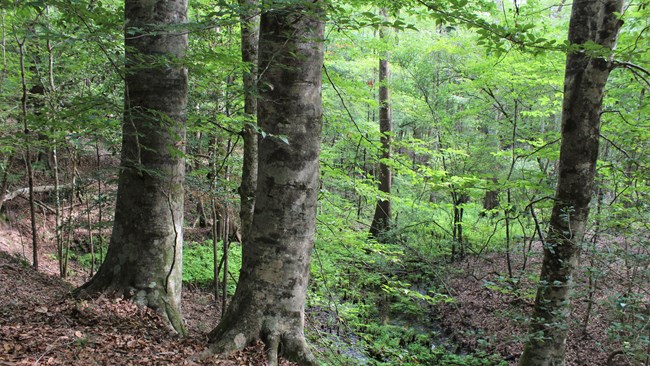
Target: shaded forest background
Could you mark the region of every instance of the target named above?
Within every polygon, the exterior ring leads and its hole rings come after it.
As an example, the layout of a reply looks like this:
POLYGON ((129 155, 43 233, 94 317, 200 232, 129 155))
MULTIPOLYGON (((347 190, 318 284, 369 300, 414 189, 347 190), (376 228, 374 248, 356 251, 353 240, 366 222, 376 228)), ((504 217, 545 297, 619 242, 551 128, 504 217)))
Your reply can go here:
MULTIPOLYGON (((564 73, 570 3, 541 1, 516 2, 458 1, 444 3, 338 1, 328 4, 323 85, 323 129, 317 227, 307 302, 307 336, 320 363, 331 365, 392 365, 396 364, 483 365, 515 364, 525 342, 540 271, 542 244, 547 233, 557 180, 564 73), (378 200, 391 201, 390 225, 380 235, 368 236, 378 200), (381 133, 379 87, 389 88, 393 131, 381 133), (393 183, 389 194, 379 188, 381 165, 391 170, 393 183), (380 82, 379 59, 390 62, 390 78, 380 82), (392 155, 382 155, 382 138, 390 137, 392 155)), ((81 285, 97 270, 106 253, 117 186, 124 88, 123 3, 108 0, 83 3, 64 1, 2 2, 2 63, 0 73, 0 198, 2 234, 0 247, 32 263, 39 257, 42 270, 81 285), (26 194, 31 170, 34 182, 35 214, 31 217, 26 194), (32 251, 32 240, 41 244, 36 256, 32 251), (27 128, 20 120, 24 101, 27 128), (25 80, 21 80, 21 54, 25 80)), ((650 100, 649 3, 629 2, 614 57, 619 66, 609 76, 601 115, 600 152, 589 220, 581 245, 569 330, 567 365, 647 365, 650 343, 648 164, 650 100)), ((187 119, 183 282, 191 303, 215 302, 197 312, 210 312, 215 319, 236 288, 241 260, 238 189, 241 184, 243 129, 250 121, 245 112, 241 74, 252 66, 241 61, 238 5, 230 2, 190 1, 189 22, 182 31, 188 34, 189 97, 187 119)), ((44 351, 15 348, 10 320, 21 308, 38 313, 52 299, 3 304, 2 342, 8 362, 33 361, 44 351)), ((76 340, 59 349, 91 349, 99 343, 76 340)), ((204 335, 216 324, 197 322, 192 331, 204 335)), ((2 274, 20 267, 15 261, 1 266, 2 274)), ((260 138, 284 138, 258 130, 260 138)), ((589 52, 602 57, 602 48, 595 46, 589 52)))

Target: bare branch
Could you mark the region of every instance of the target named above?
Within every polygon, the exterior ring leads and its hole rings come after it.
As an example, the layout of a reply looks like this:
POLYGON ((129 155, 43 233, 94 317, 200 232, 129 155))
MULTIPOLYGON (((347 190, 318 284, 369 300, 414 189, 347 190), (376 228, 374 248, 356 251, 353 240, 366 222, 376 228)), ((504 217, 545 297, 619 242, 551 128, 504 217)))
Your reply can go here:
POLYGON ((629 70, 637 77, 643 80, 644 83, 650 88, 650 80, 645 77, 650 77, 650 71, 641 66, 635 64, 630 62, 615 61, 612 63, 614 68, 624 68, 629 70))

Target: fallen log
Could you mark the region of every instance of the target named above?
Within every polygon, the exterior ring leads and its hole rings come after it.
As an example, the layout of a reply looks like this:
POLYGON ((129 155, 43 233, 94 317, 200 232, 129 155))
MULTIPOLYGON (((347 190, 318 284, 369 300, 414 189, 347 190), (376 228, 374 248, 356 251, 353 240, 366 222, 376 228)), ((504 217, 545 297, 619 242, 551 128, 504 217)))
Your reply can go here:
MULTIPOLYGON (((4 197, 0 197, 1 202, 9 201, 19 196, 27 196, 29 193, 29 187, 24 187, 26 188, 22 188, 9 192, 7 192, 4 197)), ((33 187, 33 193, 43 193, 52 192, 56 189, 54 185, 46 185, 44 186, 37 186, 33 187)), ((68 189, 71 187, 68 185, 58 186, 60 190, 68 189)))

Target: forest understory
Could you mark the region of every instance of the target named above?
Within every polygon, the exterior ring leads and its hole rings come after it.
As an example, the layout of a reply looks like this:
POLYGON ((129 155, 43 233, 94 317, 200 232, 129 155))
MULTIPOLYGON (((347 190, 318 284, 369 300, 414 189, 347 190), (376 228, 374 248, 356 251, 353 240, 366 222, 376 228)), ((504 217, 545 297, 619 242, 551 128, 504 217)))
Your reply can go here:
MULTIPOLYGON (((40 269, 37 273, 29 265, 32 258, 27 200, 17 198, 5 203, 6 216, 0 227, 0 365, 193 365, 264 365, 266 357, 263 344, 234 353, 195 362, 191 358, 207 349, 207 335, 220 318, 222 301, 206 283, 184 283, 182 310, 189 337, 176 337, 152 310, 135 306, 127 300, 105 296, 84 300, 74 299, 69 292, 89 279, 89 267, 87 261, 89 233, 83 224, 85 206, 80 199, 73 214, 82 224, 71 233, 72 253, 68 279, 59 278, 59 263, 56 252, 53 215, 43 208, 38 216, 40 269), (85 254, 86 262, 78 259, 85 254)), ((515 275, 511 280, 504 269, 508 266, 504 253, 471 254, 453 263, 427 263, 433 267, 438 266, 435 276, 412 286, 425 288, 434 284, 453 300, 430 304, 425 301, 414 301, 419 312, 401 311, 391 303, 400 301, 384 293, 378 297, 382 325, 412 330, 396 343, 406 349, 410 342, 423 342, 417 335, 426 335, 431 348, 444 349, 444 353, 461 357, 443 364, 456 365, 516 365, 526 334, 526 323, 534 304, 536 278, 541 260, 541 245, 534 241, 516 245, 510 256, 510 265, 515 275), (473 355, 473 363, 461 361, 465 355, 473 355)), ((600 278, 593 294, 578 293, 572 309, 567 351, 567 366, 608 365, 637 365, 625 357, 625 350, 612 337, 610 326, 615 316, 605 305, 609 297, 635 288, 633 274, 623 265, 611 262, 609 276, 600 278)), ((349 325, 335 310, 341 298, 333 295, 328 301, 332 306, 314 306, 306 309, 306 331, 314 352, 333 365, 370 364, 370 359, 381 360, 388 365, 403 363, 388 353, 383 354, 382 346, 366 347, 360 341, 365 335, 349 325)), ((187 246, 209 239, 211 229, 189 228, 185 233, 187 246)), ((587 278, 578 277, 579 288, 589 288, 587 278)), ((42 206, 47 207, 48 193, 38 196, 42 206)), ((616 243, 602 243, 609 250, 620 250, 616 243)), ((406 272, 417 271, 417 265, 411 269, 406 263, 401 269, 406 272)), ((97 220, 97 210, 91 210, 91 220, 97 220)), ((361 294, 370 298, 372 289, 368 288, 361 294)), ((419 364, 417 355, 408 360, 419 364)), ((333 288, 337 294, 346 288, 333 288)), ((282 365, 293 365, 284 359, 282 365)), ((423 360, 421 364, 437 364, 423 360)))
POLYGON ((0 365, 81 365, 520 366, 650 366, 650 21, 649 1, 516 1, 200 0, 2 1, 0 9, 0 365))

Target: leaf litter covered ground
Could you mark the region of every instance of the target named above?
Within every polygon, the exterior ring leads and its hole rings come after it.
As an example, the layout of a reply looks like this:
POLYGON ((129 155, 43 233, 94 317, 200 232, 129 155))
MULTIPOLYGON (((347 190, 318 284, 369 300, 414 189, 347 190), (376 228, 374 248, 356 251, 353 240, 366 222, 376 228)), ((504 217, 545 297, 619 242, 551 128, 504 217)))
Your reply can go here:
MULTIPOLYGON (((206 334, 217 324, 221 309, 210 293, 200 289, 185 289, 183 297, 183 313, 190 336, 182 338, 171 333, 154 312, 121 299, 102 296, 91 300, 76 300, 69 295, 70 291, 84 281, 79 268, 74 272, 78 274, 67 282, 55 276, 56 262, 47 256, 42 256, 42 272, 36 272, 16 254, 30 254, 15 246, 7 245, 7 238, 13 238, 5 229, 0 237, 1 250, 12 249, 13 255, 0 250, 0 366, 17 365, 265 365, 266 361, 262 344, 225 356, 217 356, 198 362, 190 361, 191 357, 204 351, 207 344, 206 334)), ((525 321, 532 309, 532 280, 521 279, 518 291, 513 291, 499 271, 505 267, 503 259, 493 255, 483 259, 471 258, 457 265, 458 273, 450 273, 447 283, 456 301, 434 309, 446 337, 462 353, 483 349, 489 353, 498 352, 512 365, 516 365, 526 331, 525 321)), ((612 319, 607 319, 607 311, 599 305, 594 310, 586 334, 582 334, 580 325, 585 313, 585 302, 576 301, 574 306, 567 350, 567 366, 609 365, 606 360, 620 348, 607 340, 607 328, 612 319)), ((620 353, 610 365, 634 365, 620 353)), ((608 292, 601 289, 599 303, 604 302, 608 292)), ((539 265, 539 258, 532 259, 534 268, 539 265)), ((531 268, 528 272, 536 273, 539 269, 531 268)), ((612 278, 610 284, 621 282, 612 278)), ((619 291, 612 286, 609 291, 619 291)), ((283 365, 293 365, 284 360, 283 365)))
MULTIPOLYGON (((137 306, 128 301, 103 297, 91 300, 77 300, 68 295, 74 286, 54 276, 34 271, 23 261, 4 252, 0 252, 0 365, 225 365, 264 365, 265 361, 263 346, 259 345, 229 355, 214 357, 198 362, 189 361, 191 357, 204 351, 207 343, 206 333, 217 323, 219 311, 211 295, 201 291, 184 291, 184 313, 190 336, 183 338, 174 335, 163 324, 155 313, 149 309, 137 306)), ((283 365, 287 366, 292 364, 283 360, 283 365)))
MULTIPOLYGON (((92 300, 75 300, 68 295, 71 290, 88 279, 86 270, 71 262, 73 276, 67 282, 58 278, 58 263, 51 254, 56 252, 52 233, 45 229, 56 226, 50 216, 43 214, 38 237, 41 243, 39 272, 35 272, 19 257, 32 258, 26 208, 20 203, 10 211, 24 220, 13 220, 13 226, 0 223, 0 366, 17 365, 192 365, 190 358, 204 351, 207 344, 206 334, 217 324, 221 310, 213 295, 201 289, 185 289, 183 297, 183 313, 190 335, 184 338, 173 335, 152 311, 138 307, 125 300, 102 297, 92 300)), ((531 253, 527 270, 515 274, 519 281, 515 286, 506 280, 504 257, 496 253, 474 256, 453 265, 445 276, 446 284, 455 300, 452 304, 436 306, 432 311, 452 348, 461 353, 479 350, 501 354, 512 366, 517 364, 527 330, 525 322, 532 310, 535 281, 526 275, 539 273, 541 247, 537 245, 531 253)), ((650 298, 647 281, 632 283, 622 263, 606 263, 607 275, 601 279, 593 300, 594 305, 586 334, 581 331, 587 303, 584 293, 574 299, 567 350, 567 366, 607 365, 609 356, 614 356, 610 365, 635 365, 634 361, 621 352, 625 347, 624 338, 613 342, 608 336, 608 326, 617 321, 605 305, 610 297, 625 292, 626 288, 643 295, 650 311, 650 298)), ((266 361, 262 344, 243 351, 194 363, 201 365, 264 365, 266 361)), ((310 329, 319 328, 319 317, 324 310, 312 309, 310 329)), ((576 279, 583 291, 587 287, 583 267, 576 279)), ((513 269, 522 269, 521 255, 513 255, 513 269)), ((353 343, 340 345, 342 349, 354 349, 354 354, 363 354, 353 343)), ((612 241, 603 251, 620 250, 623 246, 612 241)), ((282 365, 292 365, 285 360, 282 365)))
MULTIPOLYGON (((521 255, 512 255, 512 266, 514 270, 516 281, 509 280, 504 270, 507 265, 504 255, 493 253, 481 257, 472 256, 455 265, 456 272, 448 274, 447 285, 452 291, 454 302, 440 306, 436 311, 440 323, 451 343, 457 346, 459 352, 482 350, 492 353, 498 353, 513 366, 517 365, 528 331, 527 323, 533 311, 536 285, 536 279, 525 275, 540 273, 542 245, 537 243, 529 254, 527 270, 517 271, 524 267, 521 255)), ((603 273, 592 299, 592 306, 586 328, 584 322, 588 309, 586 269, 588 265, 583 255, 579 264, 575 278, 577 292, 573 294, 566 353, 566 366, 627 366, 648 365, 650 355, 641 363, 630 355, 632 348, 621 335, 610 327, 614 324, 625 321, 613 314, 609 302, 627 290, 641 295, 646 314, 650 315, 650 289, 647 282, 628 283, 630 279, 621 269, 621 265, 613 262, 608 263, 610 271, 603 273)), ((648 333, 648 317, 644 316, 636 325, 648 333)), ((614 242, 603 244, 603 250, 612 250, 621 246, 614 242)))

